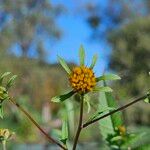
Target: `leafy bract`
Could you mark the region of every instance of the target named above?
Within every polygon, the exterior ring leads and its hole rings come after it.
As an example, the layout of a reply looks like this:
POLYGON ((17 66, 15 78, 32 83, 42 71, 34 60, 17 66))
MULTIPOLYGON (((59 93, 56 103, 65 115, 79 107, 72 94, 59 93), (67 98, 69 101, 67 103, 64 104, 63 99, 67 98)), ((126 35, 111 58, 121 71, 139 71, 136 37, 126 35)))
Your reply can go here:
POLYGON ((58 96, 53 97, 51 100, 52 102, 56 102, 56 103, 65 101, 67 99, 71 97, 75 92, 74 91, 70 91, 69 93, 58 96))
POLYGON ((112 92, 113 91, 110 87, 106 86, 102 87, 96 87, 92 90, 94 91, 105 92, 112 92))
POLYGON ((79 51, 79 56, 80 62, 80 66, 84 66, 85 58, 85 52, 83 46, 81 44, 79 51))
POLYGON ((118 75, 112 74, 105 74, 107 75, 103 75, 97 78, 96 79, 97 82, 101 81, 114 80, 120 80, 121 79, 118 75))
POLYGON ((97 55, 94 55, 92 59, 92 64, 91 62, 90 68, 93 69, 97 61, 98 57, 97 55))
POLYGON ((64 59, 59 56, 58 57, 58 61, 59 61, 61 65, 69 75, 70 73, 71 75, 71 71, 64 59))

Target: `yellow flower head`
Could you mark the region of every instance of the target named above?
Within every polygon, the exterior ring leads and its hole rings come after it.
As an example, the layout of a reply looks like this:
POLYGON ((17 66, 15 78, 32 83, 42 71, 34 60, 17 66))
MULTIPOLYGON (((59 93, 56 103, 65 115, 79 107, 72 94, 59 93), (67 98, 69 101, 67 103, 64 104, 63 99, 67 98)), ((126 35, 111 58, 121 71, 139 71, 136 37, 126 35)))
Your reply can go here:
POLYGON ((7 140, 12 136, 12 133, 7 129, 0 129, 0 141, 7 140))
POLYGON ((119 126, 118 129, 120 133, 120 135, 125 135, 126 131, 126 128, 123 126, 119 126))
POLYGON ((107 80, 115 80, 120 79, 120 77, 116 75, 112 74, 99 76, 100 77, 95 77, 95 75, 93 71, 93 69, 96 63, 97 59, 97 55, 94 55, 92 59, 91 65, 88 67, 85 66, 85 52, 83 46, 81 46, 79 52, 80 65, 76 67, 71 70, 67 64, 64 59, 58 56, 58 59, 60 63, 65 70, 68 74, 69 81, 72 88, 73 89, 69 92, 65 94, 58 96, 53 97, 52 100, 54 102, 60 102, 64 101, 72 96, 76 93, 83 94, 85 94, 91 91, 111 92, 112 92, 112 89, 110 87, 106 86, 100 86, 96 84, 100 81, 107 80))
POLYGON ((74 90, 75 91, 80 93, 84 93, 87 92, 92 91, 93 88, 96 84, 96 78, 92 69, 89 68, 84 66, 80 66, 82 67, 75 67, 69 77, 69 80, 71 85, 74 90))

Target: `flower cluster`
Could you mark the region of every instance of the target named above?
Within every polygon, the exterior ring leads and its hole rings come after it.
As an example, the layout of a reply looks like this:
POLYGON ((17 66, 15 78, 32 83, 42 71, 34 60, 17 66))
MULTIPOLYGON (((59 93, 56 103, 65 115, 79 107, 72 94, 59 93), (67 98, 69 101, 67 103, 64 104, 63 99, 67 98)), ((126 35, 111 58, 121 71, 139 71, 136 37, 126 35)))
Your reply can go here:
POLYGON ((96 84, 96 80, 93 70, 84 66, 80 67, 75 67, 69 77, 69 80, 71 85, 75 92, 76 91, 82 93, 83 93, 87 92, 92 91, 93 88, 96 84))
POLYGON ((6 141, 10 139, 12 136, 14 134, 7 129, 0 129, 0 142, 6 141))
POLYGON ((107 75, 103 75, 99 77, 96 77, 94 73, 93 69, 96 63, 97 59, 97 55, 94 55, 92 61, 91 65, 89 67, 85 66, 85 52, 83 47, 81 46, 79 51, 80 65, 75 67, 71 70, 68 66, 64 59, 60 57, 58 57, 58 59, 60 63, 65 70, 68 74, 68 79, 72 88, 72 90, 66 94, 65 94, 58 96, 53 97, 52 100, 54 102, 61 102, 69 98, 76 93, 81 94, 87 94, 88 92, 95 91, 108 92, 112 92, 112 90, 110 87, 104 86, 100 86, 97 84, 99 81, 114 80, 120 79, 120 77, 116 75, 112 74, 107 75))

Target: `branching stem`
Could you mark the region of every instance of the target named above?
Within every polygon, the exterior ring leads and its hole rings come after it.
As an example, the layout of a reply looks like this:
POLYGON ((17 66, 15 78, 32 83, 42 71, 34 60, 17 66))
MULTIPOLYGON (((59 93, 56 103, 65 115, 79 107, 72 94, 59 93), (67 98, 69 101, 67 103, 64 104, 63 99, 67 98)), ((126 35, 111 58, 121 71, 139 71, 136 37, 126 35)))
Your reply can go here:
POLYGON ((9 102, 10 100, 19 110, 23 112, 32 123, 43 133, 49 142, 52 142, 56 144, 61 148, 64 150, 67 150, 67 148, 63 145, 59 143, 59 142, 54 139, 43 130, 40 126, 31 116, 26 110, 19 105, 16 101, 11 98, 9 98, 9 102))
POLYGON ((90 125, 98 121, 111 115, 119 111, 121 111, 136 103, 140 101, 145 99, 146 97, 147 99, 147 95, 140 97, 127 104, 123 106, 118 108, 119 109, 116 109, 100 117, 90 121, 84 124, 83 124, 82 128, 85 128, 90 125))

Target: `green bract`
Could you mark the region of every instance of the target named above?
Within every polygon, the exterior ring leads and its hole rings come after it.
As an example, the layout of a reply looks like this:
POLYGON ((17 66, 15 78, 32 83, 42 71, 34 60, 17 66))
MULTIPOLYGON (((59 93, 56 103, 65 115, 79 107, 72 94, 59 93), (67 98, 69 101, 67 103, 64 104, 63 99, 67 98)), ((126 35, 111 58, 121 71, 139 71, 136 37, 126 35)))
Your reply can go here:
MULTIPOLYGON (((94 78, 97 80, 92 82, 92 78, 86 78, 86 80, 91 80, 88 83, 82 79, 79 79, 79 82, 83 82, 84 83, 80 83, 80 86, 84 85, 83 84, 87 86, 88 85, 90 89, 88 92, 88 90, 83 93, 80 92, 82 91, 78 91, 78 88, 74 89, 67 93, 62 95, 53 97, 51 101, 56 102, 62 102, 67 99, 74 95, 76 93, 82 94, 86 94, 91 91, 111 92, 112 92, 112 89, 110 87, 106 86, 95 86, 94 82, 98 83, 99 81, 114 80, 122 79, 118 76, 113 74, 103 75, 99 77, 96 78, 94 73, 93 70, 94 67, 96 63, 98 56, 96 55, 93 56, 92 62, 90 66, 89 67, 85 66, 85 52, 83 46, 81 45, 79 49, 79 58, 80 66, 76 67, 77 69, 78 67, 77 75, 75 73, 75 76, 78 76, 82 77, 82 75, 83 75, 85 80, 85 76, 91 76, 90 72, 91 73, 93 73, 93 80, 94 78), (86 73, 79 70, 83 70, 80 68, 86 68, 90 70, 87 74, 87 71, 86 73), (94 83, 94 85, 93 86, 89 86, 93 83, 94 83), (83 74, 81 73, 85 73, 83 74)), ((72 87, 74 87, 73 83, 74 84, 77 84, 74 86, 78 86, 78 82, 74 81, 73 80, 76 80, 76 77, 73 77, 74 73, 68 66, 64 59, 58 56, 58 61, 59 61, 61 65, 65 70, 68 74, 70 83, 71 83, 72 87), (72 80, 71 79, 70 81, 70 77, 72 77, 72 80)), ((88 109, 90 109, 90 105, 89 102, 86 101, 88 106, 88 109)), ((81 87, 82 88, 85 86, 81 87)), ((80 87, 79 88, 80 90, 80 87)))

